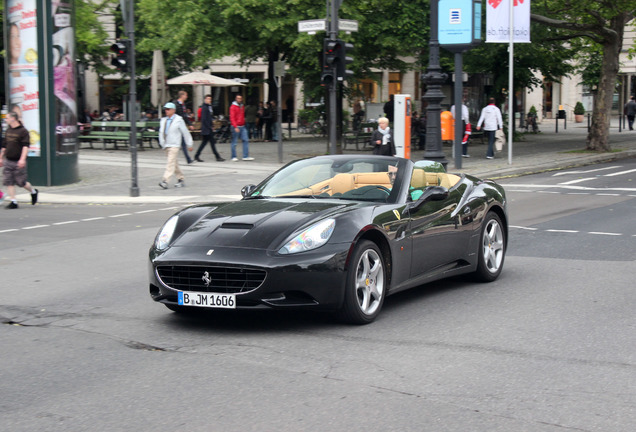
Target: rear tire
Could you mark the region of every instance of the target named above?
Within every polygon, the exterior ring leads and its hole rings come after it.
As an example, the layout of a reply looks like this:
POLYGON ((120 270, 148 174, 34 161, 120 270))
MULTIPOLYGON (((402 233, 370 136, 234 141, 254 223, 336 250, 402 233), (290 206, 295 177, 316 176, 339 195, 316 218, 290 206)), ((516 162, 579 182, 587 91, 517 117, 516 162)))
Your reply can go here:
POLYGON ((506 250, 506 240, 502 222, 499 216, 493 212, 489 212, 486 216, 482 228, 480 239, 478 254, 478 265, 475 274, 478 280, 485 282, 490 282, 496 280, 499 276, 502 270, 504 262, 506 250))
POLYGON ((351 260, 346 280, 344 303, 340 313, 341 318, 347 322, 360 325, 372 323, 379 314, 382 308, 388 286, 386 267, 382 253, 376 244, 367 240, 362 240, 355 248, 351 260))

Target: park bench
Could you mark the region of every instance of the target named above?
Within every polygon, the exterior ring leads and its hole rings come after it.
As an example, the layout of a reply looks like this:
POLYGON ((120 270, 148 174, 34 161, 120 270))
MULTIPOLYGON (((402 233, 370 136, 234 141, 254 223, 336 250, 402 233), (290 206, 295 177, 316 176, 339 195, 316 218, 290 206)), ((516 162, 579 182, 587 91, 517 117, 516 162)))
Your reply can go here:
POLYGON ((357 129, 343 134, 343 149, 346 149, 348 145, 355 145, 355 149, 358 151, 363 150, 372 150, 373 146, 371 145, 370 141, 373 131, 377 129, 377 123, 361 123, 357 129))
MULTIPOLYGON (((106 149, 107 144, 112 144, 116 150, 120 146, 128 147, 129 145, 132 124, 128 121, 93 121, 88 128, 85 124, 82 136, 80 135, 80 142, 87 142, 93 149, 93 142, 101 142, 102 148, 106 149)), ((136 122, 136 130, 137 142, 139 149, 143 150, 143 143, 146 142, 151 149, 153 140, 158 142, 159 132, 159 121, 147 121, 145 122, 136 122)))

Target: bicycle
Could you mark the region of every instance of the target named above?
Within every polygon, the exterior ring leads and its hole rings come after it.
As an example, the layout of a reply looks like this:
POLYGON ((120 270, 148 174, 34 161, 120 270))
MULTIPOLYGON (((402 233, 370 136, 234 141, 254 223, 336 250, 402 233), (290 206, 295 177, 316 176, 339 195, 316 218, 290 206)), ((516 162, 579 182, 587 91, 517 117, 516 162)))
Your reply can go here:
POLYGON ((311 124, 310 129, 310 133, 315 137, 325 137, 327 134, 327 127, 326 122, 325 124, 323 120, 316 120, 311 124))
POLYGON ((311 133, 311 125, 307 119, 299 119, 298 125, 297 126, 297 130, 298 132, 303 134, 307 134, 311 133))

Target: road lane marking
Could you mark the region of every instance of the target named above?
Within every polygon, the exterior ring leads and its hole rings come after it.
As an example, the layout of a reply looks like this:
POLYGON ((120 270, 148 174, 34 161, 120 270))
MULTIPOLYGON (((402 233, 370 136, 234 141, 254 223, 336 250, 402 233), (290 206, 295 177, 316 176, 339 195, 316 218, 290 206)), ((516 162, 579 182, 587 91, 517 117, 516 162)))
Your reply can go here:
POLYGON ((579 183, 586 181, 597 179, 597 177, 587 177, 589 178, 584 178, 573 180, 566 182, 559 183, 559 185, 567 185, 579 183))
POLYGON ((605 174, 602 176, 606 176, 609 177, 621 175, 630 173, 635 172, 636 172, 636 169, 632 169, 624 171, 609 174, 605 174))
MULTIPOLYGON (((132 213, 123 213, 125 214, 120 214, 108 216, 102 216, 82 219, 80 220, 72 220, 68 221, 56 222, 51 224, 37 225, 18 228, 10 229, 0 230, 0 234, 13 232, 21 230, 29 230, 48 227, 65 225, 70 224, 82 222, 87 222, 107 219, 108 218, 116 218, 128 216, 132 216, 132 213)), ((153 210, 146 210, 137 212, 134 214, 140 214, 161 211, 174 210, 180 207, 169 207, 165 208, 153 210)), ((190 206, 184 204, 183 207, 190 206)))
POLYGON ((558 184, 554 185, 538 184, 509 184, 501 183, 500 185, 507 189, 508 188, 524 188, 547 189, 564 189, 569 190, 588 191, 595 192, 593 191, 606 192, 612 191, 623 192, 636 192, 636 188, 611 187, 609 188, 602 187, 602 188, 572 185, 558 184))
POLYGON ((607 167, 589 170, 579 171, 572 171, 562 172, 556 173, 552 175, 553 177, 558 176, 566 175, 587 174, 593 172, 608 170, 613 169, 620 168, 623 166, 609 166, 611 167, 607 167))
MULTIPOLYGON (((636 238, 636 234, 629 235, 624 233, 606 232, 587 232, 576 230, 554 229, 542 229, 540 231, 552 233, 584 234, 595 235, 601 235, 614 237, 621 236, 628 236, 636 238)), ((540 229, 533 227, 526 227, 513 225, 509 225, 511 229, 515 229, 531 231, 538 231, 540 229)))

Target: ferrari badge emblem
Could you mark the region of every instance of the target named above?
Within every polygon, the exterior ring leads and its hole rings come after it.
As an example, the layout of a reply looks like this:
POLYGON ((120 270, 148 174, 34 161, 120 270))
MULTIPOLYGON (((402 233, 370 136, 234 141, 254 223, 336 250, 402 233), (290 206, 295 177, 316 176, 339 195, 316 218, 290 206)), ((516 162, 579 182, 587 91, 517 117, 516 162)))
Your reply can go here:
POLYGON ((212 280, 208 272, 206 271, 201 278, 204 283, 206 287, 209 287, 212 281, 212 280))

